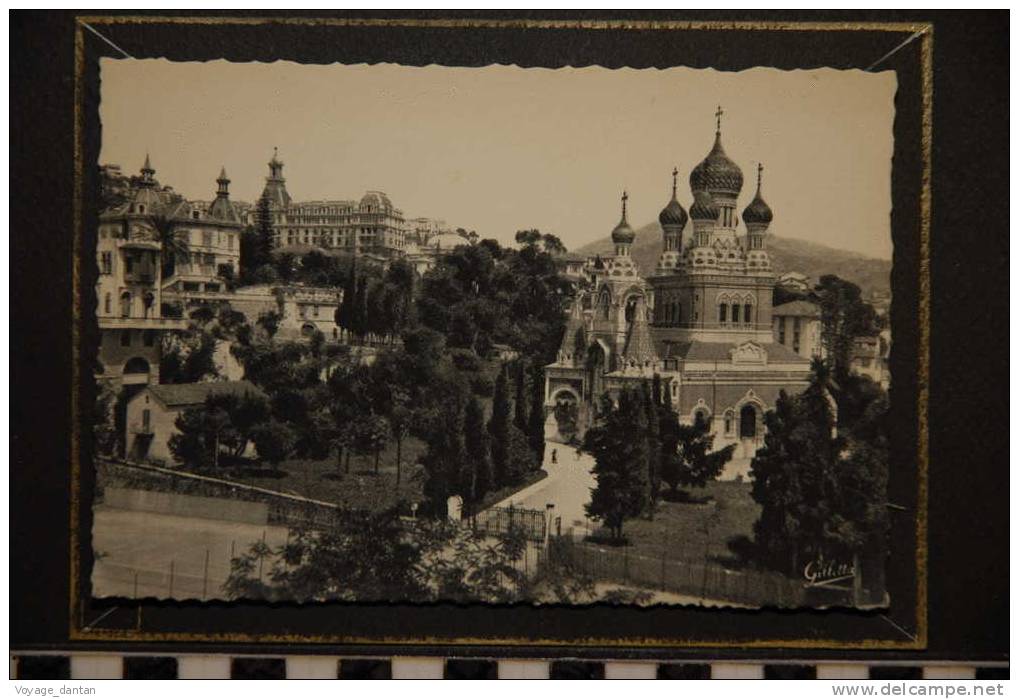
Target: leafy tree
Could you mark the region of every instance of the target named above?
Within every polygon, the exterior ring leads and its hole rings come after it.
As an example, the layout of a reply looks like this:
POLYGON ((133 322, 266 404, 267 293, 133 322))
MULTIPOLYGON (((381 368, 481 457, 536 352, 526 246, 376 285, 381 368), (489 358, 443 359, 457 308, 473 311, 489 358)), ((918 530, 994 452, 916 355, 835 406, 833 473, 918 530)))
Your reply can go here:
POLYGON ((519 529, 494 537, 449 522, 419 519, 411 525, 400 520, 396 509, 379 513, 339 512, 333 527, 321 532, 298 531, 286 544, 273 548, 259 542, 231 562, 231 572, 224 589, 231 599, 258 599, 276 602, 343 600, 347 601, 414 602, 438 601, 504 603, 533 599, 528 579, 521 570, 520 560, 526 550, 526 540, 519 529), (265 560, 270 564, 264 576, 258 573, 265 560))
POLYGON ((663 446, 663 454, 660 468, 661 478, 668 485, 673 496, 677 496, 679 488, 703 487, 708 482, 717 478, 725 465, 731 460, 735 445, 729 445, 713 452, 714 435, 710 434, 710 425, 704 422, 698 421, 691 425, 680 424, 677 419, 660 422, 660 433, 663 446))
POLYGON ((518 245, 525 246, 538 246, 542 241, 542 235, 540 231, 535 229, 517 231, 515 235, 515 240, 518 245))
POLYGON ((195 330, 189 338, 166 334, 161 337, 160 370, 160 382, 176 384, 200 382, 218 377, 218 371, 214 359, 218 339, 211 332, 195 330))
POLYGON ((379 474, 379 462, 380 454, 388 442, 391 428, 385 418, 379 415, 368 414, 359 416, 349 423, 349 444, 354 452, 362 456, 370 454, 374 456, 374 474, 379 474))
POLYGON ((554 256, 565 254, 568 250, 566 248, 558 237, 552 234, 543 234, 542 239, 542 243, 544 251, 554 256))
POLYGON ((207 439, 209 431, 206 422, 206 415, 203 407, 197 407, 184 409, 175 421, 176 432, 168 439, 168 445, 176 460, 185 465, 199 468, 209 466, 213 463, 212 449, 207 439))
POLYGON ((211 394, 202 406, 185 409, 175 420, 176 433, 172 435, 168 441, 168 446, 178 461, 187 465, 200 468, 219 467, 220 445, 228 445, 236 441, 236 437, 231 431, 230 416, 216 396, 211 394))
POLYGON ((278 331, 282 319, 281 314, 276 311, 267 311, 259 314, 257 321, 258 326, 263 330, 270 339, 274 337, 278 331))
POLYGON ((275 266, 268 264, 263 264, 255 269, 247 279, 253 284, 273 284, 278 282, 280 278, 275 266))
POLYGON ((286 602, 319 600, 378 601, 421 601, 429 596, 417 572, 422 550, 406 533, 395 510, 380 513, 338 512, 334 526, 321 532, 298 531, 286 544, 275 549, 261 549, 257 544, 231 562, 231 572, 224 589, 232 599, 261 599, 286 602), (259 566, 266 558, 272 562, 265 580, 257 574, 259 566))
POLYGON ((276 467, 292 453, 296 440, 295 432, 285 423, 274 419, 270 419, 253 429, 251 436, 257 450, 259 457, 276 467))
POLYGON ((835 377, 840 380, 850 373, 850 361, 854 338, 860 336, 874 335, 877 331, 877 321, 876 314, 872 306, 862 300, 861 291, 857 285, 833 275, 823 275, 814 290, 820 306, 822 330, 822 343, 835 370, 835 377))
POLYGON ((597 486, 592 490, 591 501, 584 508, 591 518, 601 521, 615 539, 621 539, 625 520, 641 515, 647 503, 647 477, 649 454, 646 438, 647 424, 647 413, 641 391, 627 387, 619 393, 618 407, 606 396, 603 400, 598 423, 585 434, 585 447, 595 458, 594 474, 597 486))
POLYGON ((492 413, 487 427, 492 440, 491 445, 491 451, 495 484, 499 487, 509 484, 509 445, 511 422, 511 409, 508 385, 507 369, 504 364, 497 377, 492 407, 492 413))
POLYGON ((116 393, 109 382, 104 381, 99 383, 93 411, 93 417, 92 421, 94 442, 97 453, 105 455, 112 455, 117 452, 118 438, 118 432, 114 416, 114 410, 117 397, 116 393))
POLYGON ((387 418, 393 439, 396 444, 396 484, 399 485, 401 481, 402 451, 403 442, 409 432, 413 414, 410 395, 407 390, 399 386, 391 386, 391 401, 387 411, 387 418))
POLYGON ((470 465, 471 482, 469 490, 470 498, 464 497, 472 506, 488 492, 494 489, 494 477, 490 451, 490 438, 485 426, 484 410, 475 395, 470 397, 465 410, 463 431, 467 461, 470 465))
POLYGON ((849 410, 840 420, 839 434, 830 431, 835 419, 825 376, 816 371, 807 390, 797 396, 780 395, 774 410, 765 415, 767 430, 764 444, 752 460, 753 497, 761 506, 761 515, 754 528, 755 553, 764 564, 796 575, 805 562, 816 559, 841 560, 867 551, 882 550, 887 529, 886 494, 888 454, 886 430, 888 405, 884 393, 870 393, 865 382, 842 388, 842 403, 867 405, 862 409, 849 410), (861 395, 849 395, 855 388, 862 388, 861 395))

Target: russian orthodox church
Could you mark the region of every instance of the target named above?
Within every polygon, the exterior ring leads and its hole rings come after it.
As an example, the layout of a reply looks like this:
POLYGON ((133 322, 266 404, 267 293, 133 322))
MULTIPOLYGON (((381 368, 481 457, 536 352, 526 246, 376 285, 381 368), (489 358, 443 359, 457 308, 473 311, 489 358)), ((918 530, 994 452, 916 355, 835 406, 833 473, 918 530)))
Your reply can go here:
POLYGON ((762 197, 762 167, 758 165, 756 194, 742 212, 742 230, 736 211, 744 181, 741 169, 724 153, 719 110, 714 144, 707 156, 690 172, 689 182, 693 200, 688 213, 677 199, 677 169, 673 171, 672 197, 659 216, 664 245, 655 270, 645 279, 629 253, 636 234, 627 221, 627 194, 623 192, 621 220, 612 231, 614 255, 602 257, 592 291, 580 294, 571 312, 556 361, 546 367, 546 404, 550 411, 550 438, 580 437, 594 419, 594 407, 600 396, 659 376, 682 423, 706 422, 715 436, 714 448, 736 443, 737 451, 722 477, 746 475, 752 456, 763 441, 763 414, 773 407, 780 392, 799 393, 808 385, 810 362, 773 338, 772 299, 776 278, 769 261, 767 239, 773 213, 762 197), (577 433, 565 435, 556 418, 562 407, 575 407, 577 433))

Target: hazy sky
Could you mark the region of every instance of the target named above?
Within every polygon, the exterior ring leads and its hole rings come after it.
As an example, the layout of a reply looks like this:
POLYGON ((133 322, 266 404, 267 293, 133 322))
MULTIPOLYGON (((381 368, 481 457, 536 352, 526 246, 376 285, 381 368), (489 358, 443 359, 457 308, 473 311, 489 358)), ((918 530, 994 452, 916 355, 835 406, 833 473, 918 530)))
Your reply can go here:
POLYGON ((757 161, 764 162, 764 195, 775 214, 772 232, 890 259, 890 189, 895 73, 822 70, 786 72, 763 68, 734 73, 679 68, 662 70, 559 69, 408 67, 394 65, 308 66, 291 63, 173 63, 163 60, 101 60, 102 163, 118 163, 127 172, 136 173, 148 151, 159 180, 191 199, 212 199, 221 165, 228 170, 233 198, 254 202, 262 189, 273 147, 278 145, 289 192, 296 199, 357 199, 368 189, 384 190, 408 218, 427 215, 508 243, 517 229, 536 228, 559 235, 570 249, 607 235, 618 221, 620 191, 629 190, 629 220, 635 227, 653 221, 669 199, 673 166, 680 170, 680 203, 690 208, 689 172, 713 146, 716 105, 723 105, 722 136, 727 153, 745 172, 740 210, 754 195, 757 161))

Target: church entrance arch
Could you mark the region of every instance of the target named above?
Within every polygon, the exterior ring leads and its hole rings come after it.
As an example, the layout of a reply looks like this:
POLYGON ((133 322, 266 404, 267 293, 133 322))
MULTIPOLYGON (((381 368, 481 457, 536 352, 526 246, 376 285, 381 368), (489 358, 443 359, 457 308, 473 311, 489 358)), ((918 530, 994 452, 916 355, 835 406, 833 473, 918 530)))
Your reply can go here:
POLYGON ((569 442, 576 436, 579 429, 579 398, 573 390, 564 388, 557 391, 553 397, 554 406, 552 413, 558 434, 564 441, 569 442))
POLYGON ((755 439, 757 436, 757 411, 754 405, 748 404, 743 406, 740 411, 739 432, 740 439, 755 439))

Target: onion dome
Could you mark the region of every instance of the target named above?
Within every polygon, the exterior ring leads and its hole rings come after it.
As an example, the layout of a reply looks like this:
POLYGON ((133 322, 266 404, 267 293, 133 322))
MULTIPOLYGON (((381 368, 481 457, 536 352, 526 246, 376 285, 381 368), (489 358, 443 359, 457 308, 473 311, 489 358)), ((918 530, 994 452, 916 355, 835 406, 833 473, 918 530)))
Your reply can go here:
POLYGON ((758 164, 758 184, 756 193, 754 198, 744 210, 742 216, 745 224, 770 224, 773 218, 773 213, 768 205, 763 199, 761 193, 761 177, 763 170, 763 166, 758 164))
POLYGON ((622 214, 620 222, 613 230, 611 236, 614 243, 631 243, 635 240, 636 234, 627 222, 626 207, 626 203, 628 199, 628 194, 624 191, 621 199, 622 203, 622 214))
POLYGON ((688 218, 687 213, 679 203, 677 199, 677 180, 678 170, 674 168, 673 175, 673 184, 672 199, 659 214, 659 222, 663 228, 671 226, 674 227, 682 228, 686 225, 688 218))
POLYGON ((707 191, 713 194, 728 194, 737 197, 743 186, 743 174, 738 165, 728 158, 721 143, 720 130, 720 123, 722 112, 720 106, 716 114, 717 124, 715 142, 709 154, 690 173, 690 186, 692 191, 707 191))
POLYGON ((693 220, 698 221, 714 221, 718 219, 719 211, 713 201, 710 194, 706 191, 701 190, 694 193, 694 202, 690 210, 690 214, 693 220))

